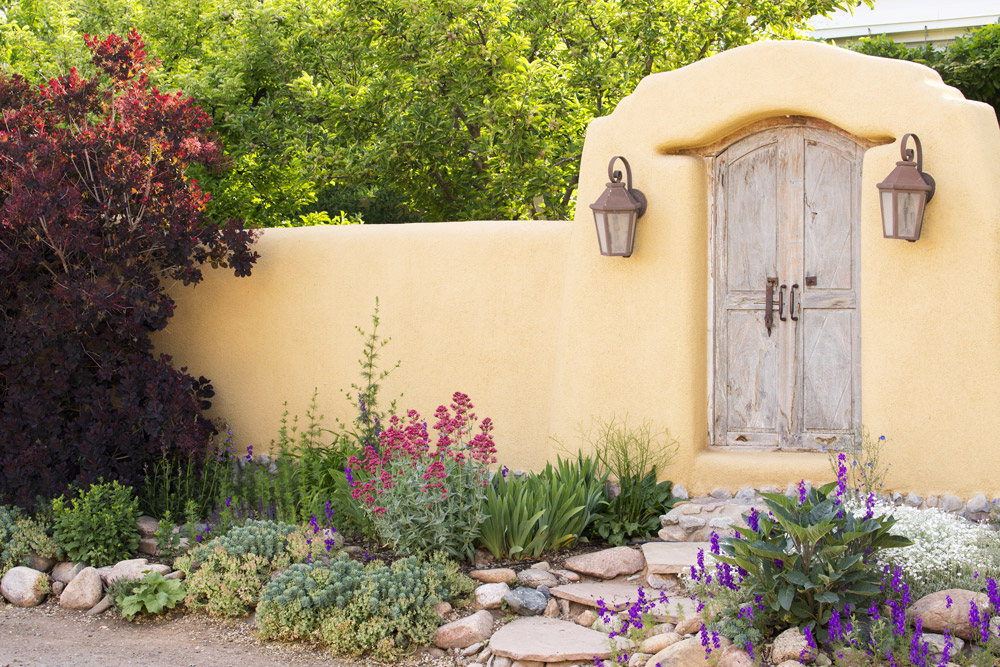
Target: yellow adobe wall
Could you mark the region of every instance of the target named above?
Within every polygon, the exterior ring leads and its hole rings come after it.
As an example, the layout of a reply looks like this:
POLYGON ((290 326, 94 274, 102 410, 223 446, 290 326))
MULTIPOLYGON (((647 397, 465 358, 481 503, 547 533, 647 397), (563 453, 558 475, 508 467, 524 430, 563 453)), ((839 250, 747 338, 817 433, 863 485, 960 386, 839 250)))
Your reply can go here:
POLYGON ((864 157, 861 233, 862 411, 864 423, 889 439, 890 487, 915 492, 1000 495, 1000 469, 991 426, 1000 398, 1000 266, 1000 163, 1000 133, 991 107, 965 100, 930 69, 910 63, 874 58, 811 42, 766 42, 736 49, 673 72, 649 76, 610 116, 593 121, 585 141, 575 222, 488 222, 267 230, 258 247, 263 258, 249 280, 216 273, 194 290, 177 289, 178 313, 157 345, 216 384, 214 415, 233 421, 242 444, 264 445, 275 434, 284 399, 293 412, 303 412, 314 386, 319 386, 322 413, 349 419, 348 405, 338 391, 356 380, 361 340, 352 326, 367 322, 376 296, 381 297, 383 330, 393 338, 382 361, 404 360, 386 384, 385 395, 406 392, 401 405, 428 413, 456 389, 470 394, 480 413, 495 418, 502 462, 516 468, 535 468, 558 452, 550 435, 574 446, 579 425, 625 412, 669 429, 683 447, 667 475, 696 492, 831 478, 823 454, 708 451, 707 445, 709 352, 708 185, 704 159, 675 153, 717 141, 752 122, 783 115, 819 117, 863 139, 891 143, 870 149, 864 157), (938 182, 919 243, 882 239, 875 184, 887 175, 898 158, 898 140, 906 131, 918 134, 924 147, 924 167, 938 182), (604 188, 608 158, 617 154, 628 156, 636 187, 646 192, 650 206, 639 224, 635 253, 628 259, 600 257, 588 206, 604 188))

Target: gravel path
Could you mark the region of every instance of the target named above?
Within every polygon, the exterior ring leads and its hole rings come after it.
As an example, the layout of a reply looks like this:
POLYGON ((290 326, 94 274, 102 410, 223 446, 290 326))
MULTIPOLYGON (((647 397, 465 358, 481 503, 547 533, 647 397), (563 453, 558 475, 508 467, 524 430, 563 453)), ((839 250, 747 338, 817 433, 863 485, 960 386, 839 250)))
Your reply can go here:
MULTIPOLYGON (((108 613, 95 617, 87 617, 81 612, 65 610, 51 603, 36 608, 24 609, 0 603, 0 667, 30 665, 34 667, 107 667, 122 665, 141 665, 155 667, 191 667, 214 666, 262 667, 279 665, 349 667, 361 667, 361 663, 334 658, 329 653, 299 644, 262 643, 254 637, 252 627, 246 622, 223 623, 197 614, 179 615, 146 623, 129 623, 108 613)), ((430 656, 407 658, 408 665, 433 664, 430 656)))

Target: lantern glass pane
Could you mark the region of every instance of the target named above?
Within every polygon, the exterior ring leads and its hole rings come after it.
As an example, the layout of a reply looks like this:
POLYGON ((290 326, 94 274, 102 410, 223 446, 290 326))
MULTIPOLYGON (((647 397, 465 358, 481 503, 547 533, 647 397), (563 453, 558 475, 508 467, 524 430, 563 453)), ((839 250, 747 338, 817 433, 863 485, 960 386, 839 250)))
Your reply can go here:
POLYGON ((881 211, 885 237, 890 237, 894 236, 893 223, 894 210, 893 201, 893 191, 881 191, 881 211))
POLYGON ((604 255, 608 254, 608 244, 606 222, 606 214, 595 210, 594 213, 595 221, 600 248, 600 252, 604 255))
POLYGON ((919 192, 909 192, 903 191, 897 193, 896 203, 897 211, 897 215, 898 235, 904 238, 914 238, 922 206, 922 201, 926 194, 919 192))
POLYGON ((616 255, 630 254, 631 234, 631 221, 633 216, 633 212, 608 212, 610 234, 611 254, 616 255))

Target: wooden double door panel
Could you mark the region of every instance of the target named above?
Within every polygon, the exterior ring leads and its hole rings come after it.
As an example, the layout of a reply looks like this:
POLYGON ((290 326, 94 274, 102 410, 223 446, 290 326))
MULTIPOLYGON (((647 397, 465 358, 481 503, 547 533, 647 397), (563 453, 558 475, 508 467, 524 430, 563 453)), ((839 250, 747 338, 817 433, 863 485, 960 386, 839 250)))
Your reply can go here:
POLYGON ((860 427, 860 336, 858 303, 860 182, 863 148, 840 133, 811 127, 789 126, 765 130, 734 142, 714 159, 715 215, 713 234, 714 299, 713 414, 711 441, 716 446, 815 451, 838 440, 838 445, 852 443, 860 427))

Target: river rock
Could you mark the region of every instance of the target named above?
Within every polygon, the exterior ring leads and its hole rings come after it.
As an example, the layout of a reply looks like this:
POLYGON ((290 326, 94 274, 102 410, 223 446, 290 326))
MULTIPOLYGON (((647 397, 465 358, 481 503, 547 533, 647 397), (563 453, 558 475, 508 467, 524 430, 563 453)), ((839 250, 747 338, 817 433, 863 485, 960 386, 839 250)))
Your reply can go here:
POLYGON ((158 521, 152 517, 144 515, 139 517, 137 521, 138 530, 141 538, 153 538, 155 537, 159 527, 158 521))
POLYGON ((102 598, 103 587, 101 578, 96 569, 91 566, 81 571, 65 588, 60 598, 59 603, 62 608, 81 610, 88 610, 95 606, 102 598))
POLYGON ((438 629, 435 638, 435 645, 442 649, 465 648, 484 641, 489 638, 492 632, 493 618, 489 611, 481 610, 470 616, 462 618, 442 626, 438 629))
POLYGON ((511 609, 516 613, 523 616, 531 616, 541 614, 545 609, 547 605, 547 601, 544 595, 531 588, 520 587, 506 593, 503 598, 511 609))
POLYGON ((529 568, 518 573, 516 578, 519 585, 534 588, 541 586, 553 587, 559 584, 557 577, 548 571, 541 569, 531 569, 529 568))
POLYGON ((795 626, 785 630, 775 638, 772 648, 771 661, 776 664, 789 660, 802 660, 810 663, 816 656, 817 651, 815 647, 810 646, 801 630, 795 626))
POLYGON ((53 568, 57 561, 54 557, 40 556, 36 553, 32 552, 28 556, 26 564, 29 568, 42 572, 47 572, 53 568))
POLYGON ((55 565, 51 574, 53 580, 67 584, 83 570, 87 568, 86 564, 82 563, 64 562, 60 562, 55 565))
POLYGON ((496 569, 476 570, 470 571, 469 576, 473 579, 485 583, 506 583, 508 584, 517 579, 517 574, 514 570, 507 568, 494 568, 496 569))
POLYGON ((171 570, 170 566, 163 564, 151 564, 144 558, 121 561, 115 564, 107 574, 105 581, 108 585, 120 579, 131 581, 138 581, 145 577, 147 572, 156 572, 162 575, 168 574, 171 570))
POLYGON ((661 634, 655 635, 642 641, 638 651, 645 653, 655 654, 670 646, 683 640, 682 636, 674 631, 661 634))
POLYGON ((0 581, 0 594, 13 605, 19 607, 33 607, 39 605, 45 598, 49 590, 49 576, 43 572, 23 566, 18 566, 9 570, 0 581))
POLYGON ((476 609, 499 609, 503 601, 504 597, 510 590, 509 586, 505 583, 489 583, 478 586, 474 594, 475 599, 474 604, 476 609))
POLYGON ((654 654, 646 663, 646 667, 702 667, 707 664, 705 650, 698 638, 689 638, 673 644, 654 654))

